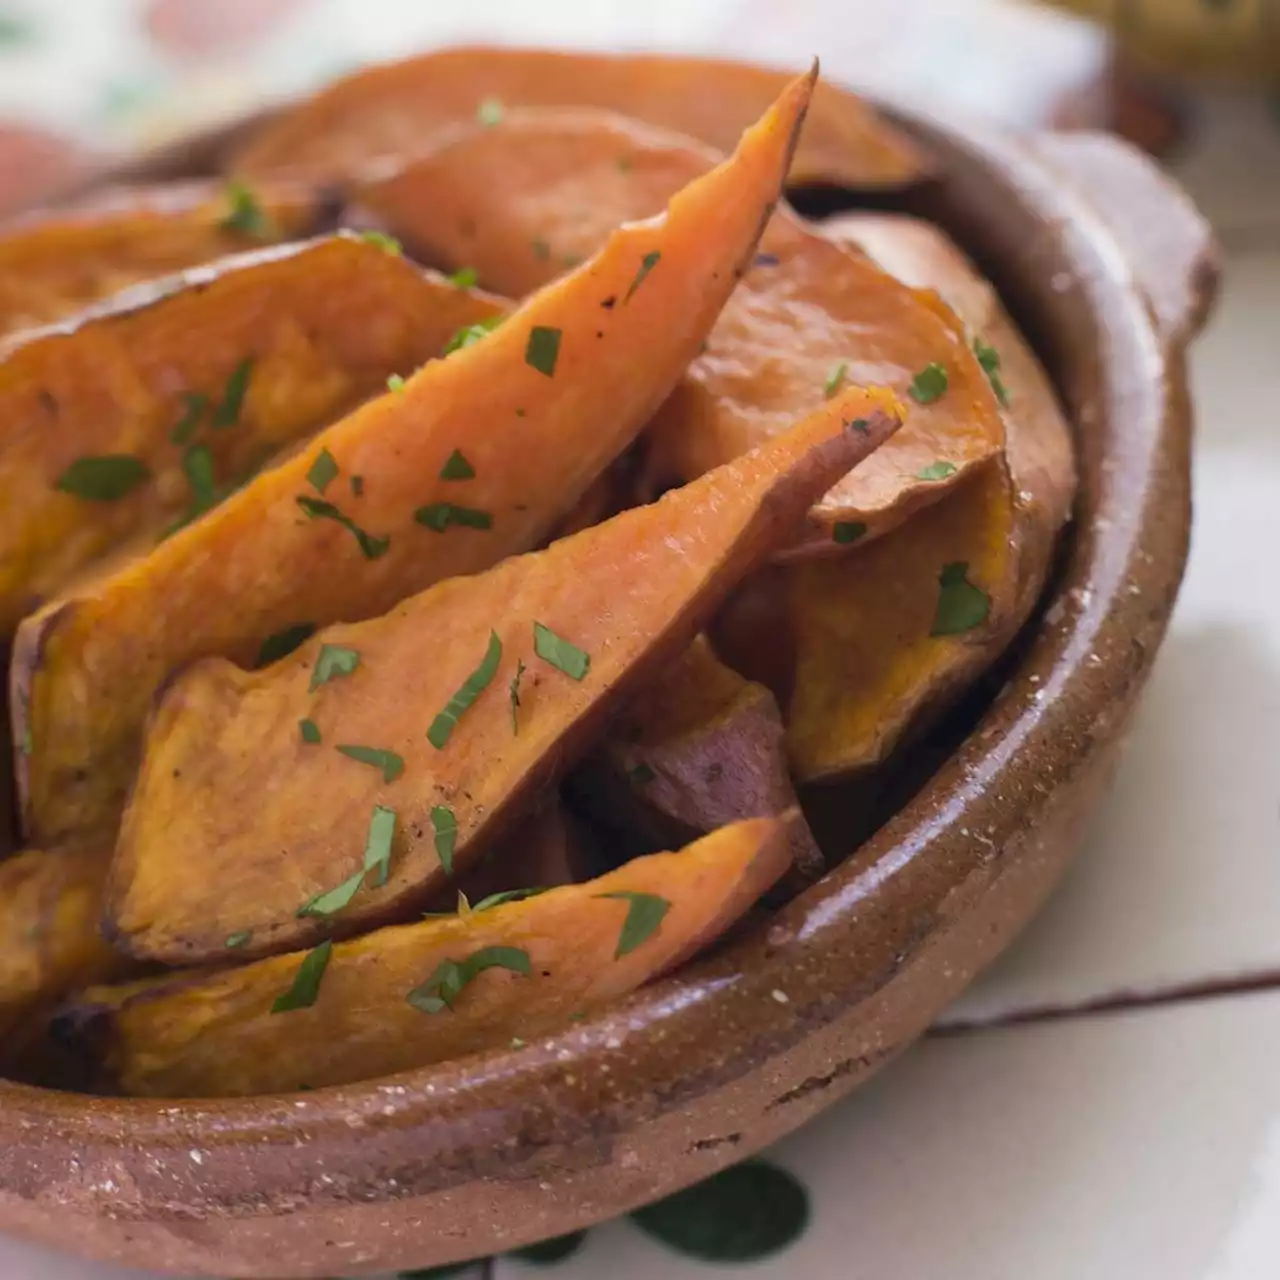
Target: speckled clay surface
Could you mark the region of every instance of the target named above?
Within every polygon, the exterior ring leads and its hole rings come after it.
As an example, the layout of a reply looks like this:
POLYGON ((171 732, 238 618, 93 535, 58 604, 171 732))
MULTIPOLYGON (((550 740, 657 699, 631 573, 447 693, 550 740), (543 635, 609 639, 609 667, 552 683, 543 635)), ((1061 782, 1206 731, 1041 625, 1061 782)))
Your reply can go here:
POLYGON ((0 1228, 86 1254, 156 1269, 245 1277, 325 1276, 439 1263, 497 1251, 595 1222, 700 1178, 763 1147, 848 1092, 919 1035, 943 1006, 1008 942, 1054 885, 1101 790, 1169 617, 1183 568, 1189 531, 1188 413, 1182 347, 1205 316, 1216 281, 1216 254, 1204 223, 1143 158, 1104 138, 1013 143, 907 117, 942 159, 946 180, 905 203, 946 225, 993 278, 1053 374, 1078 433, 1083 483, 1068 563, 1032 645, 976 730, 918 796, 850 860, 753 936, 551 1040, 378 1082, 282 1098, 200 1104, 92 1100, 0 1083, 0 1228))

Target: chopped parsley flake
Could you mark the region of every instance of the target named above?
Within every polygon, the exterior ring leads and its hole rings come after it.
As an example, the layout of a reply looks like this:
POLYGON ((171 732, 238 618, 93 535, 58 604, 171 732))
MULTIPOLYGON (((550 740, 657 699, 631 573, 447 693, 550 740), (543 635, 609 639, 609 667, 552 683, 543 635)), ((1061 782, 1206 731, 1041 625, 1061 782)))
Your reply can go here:
POLYGON ((502 642, 495 632, 491 631, 486 654, 478 667, 467 678, 463 684, 433 721, 427 733, 428 741, 437 749, 444 749, 460 717, 493 680, 502 657, 502 642))
POLYGON ((968 581, 968 562, 953 562, 945 565, 939 573, 939 592, 934 621, 930 632, 931 636, 946 636, 964 633, 981 625, 987 620, 990 610, 990 599, 986 593, 968 581))
POLYGON ((431 808, 430 817, 434 831, 434 848, 441 866, 447 876, 453 877, 453 856, 457 838, 457 827, 456 818, 452 810, 446 806, 438 805, 431 808))
POLYGON ((272 221, 265 212, 252 189, 243 181, 232 181, 227 184, 225 193, 230 209, 218 225, 221 230, 265 239, 273 234, 272 221))
POLYGON ((406 997, 411 1006, 424 1013, 437 1014, 451 1008, 463 989, 481 973, 490 968, 502 968, 526 977, 531 974, 532 968, 528 952, 522 949, 504 946, 491 946, 480 949, 462 961, 446 960, 440 964, 426 982, 410 991, 406 997))
POLYGON ((554 377, 561 342, 562 332, 560 328, 541 326, 534 326, 529 333, 525 356, 526 363, 547 377, 554 377))
POLYGON ((473 288, 478 282, 478 273, 476 269, 470 266, 461 268, 448 277, 449 283, 459 288, 473 288))
POLYGON ((973 349, 980 365, 984 371, 1000 405, 1007 408, 1011 402, 1011 397, 1001 375, 1001 362, 999 354, 995 348, 986 342, 979 335, 973 338, 973 349))
POLYGON ((320 648, 312 673, 308 690, 313 691, 332 680, 353 674, 360 666, 360 654, 356 649, 324 643, 320 648))
POLYGON ((266 638, 262 643, 255 662, 255 668, 260 668, 278 661, 293 652, 316 632, 317 628, 315 624, 305 622, 292 625, 266 638))
POLYGON ((446 356, 457 350, 466 348, 481 340, 502 323, 503 316, 498 314, 459 329, 450 339, 442 351, 442 355, 446 356))
POLYGON ((534 626, 534 646, 536 655, 575 680, 581 682, 590 668, 590 656, 583 650, 557 635, 543 624, 535 621, 534 626))
POLYGON ((476 509, 464 507, 448 502, 436 502, 417 509, 414 514, 415 521, 436 532, 443 533, 451 524, 476 529, 490 529, 494 521, 490 513, 476 509))
POLYGON ((502 120, 504 112, 504 106, 500 99, 490 97, 481 101, 477 108, 476 118, 479 123, 487 128, 498 124, 502 120))
POLYGON ((926 405, 937 401, 948 389, 949 379, 946 367, 936 362, 928 365, 913 378, 909 388, 909 394, 919 404, 926 405))
POLYGON ((340 470, 336 461, 328 449, 323 447, 307 473, 307 482, 321 494, 325 493, 326 488, 338 475, 340 470))
POLYGON ((661 252, 655 250, 644 255, 640 266, 623 299, 624 306, 630 300, 648 275, 658 263, 661 257, 661 252))
POLYGON ((377 229, 371 229, 360 233, 360 238, 364 241, 373 245, 392 256, 401 256, 403 252, 402 245, 395 237, 377 229))
POLYGON ((847 545, 855 542, 862 538, 867 533, 867 526, 864 522, 844 521, 838 521, 833 525, 832 536, 833 542, 840 545, 847 545))
POLYGON ((381 887, 387 883, 396 822, 396 810, 374 805, 366 841, 365 853, 361 867, 334 889, 318 894, 301 907, 296 914, 299 918, 310 916, 333 916, 348 906, 370 874, 374 874, 373 887, 381 887))
POLYGON ((474 912, 480 912, 511 903, 525 900, 547 892, 546 887, 533 887, 522 889, 503 891, 489 895, 479 901, 470 909, 474 912))
POLYGON ((917 478, 927 481, 940 481, 946 479, 955 474, 957 468, 952 462, 939 460, 935 462, 917 472, 917 478))
POLYGON ((334 945, 331 939, 326 939, 304 957, 300 964, 291 988, 276 998, 271 1007, 272 1014, 310 1007, 315 1003, 325 971, 334 945))
POLYGON ((179 420, 171 430, 170 438, 173 443, 180 446, 187 444, 194 436, 209 406, 209 398, 201 392, 187 392, 182 396, 186 406, 179 420))
POLYGON ((151 471, 144 461, 131 455, 120 454, 85 457, 72 462, 55 482, 55 489, 85 500, 103 502, 120 500, 151 478, 151 471))
POLYGON ((622 891, 595 896, 600 898, 623 900, 629 902, 629 909, 621 929, 614 959, 620 959, 635 950, 652 936, 658 929, 671 905, 669 901, 661 897, 645 893, 622 891))
POLYGON ((824 383, 823 390, 825 398, 831 398, 844 383, 848 370, 848 361, 841 361, 833 367, 824 383))
POLYGON ((252 930, 243 930, 227 935, 224 946, 229 949, 235 949, 245 946, 250 940, 252 936, 252 930))
POLYGON ((384 783, 391 784, 404 773, 405 763, 401 756, 390 750, 357 745, 342 744, 336 747, 338 752, 360 763, 374 767, 382 771, 384 783))
POLYGON ((439 478, 443 480, 454 481, 468 480, 476 477, 474 468, 460 450, 455 448, 444 464, 439 474, 439 478))
POLYGON ((299 721, 300 734, 303 741, 312 745, 321 743, 321 732, 315 721, 308 717, 299 721))
POLYGON ((518 734, 518 712, 520 705, 520 686, 523 675, 526 669, 522 660, 518 659, 516 671, 509 685, 509 693, 511 708, 511 718, 513 735, 518 734))
POLYGON ((253 358, 246 358, 239 362, 228 378, 222 400, 214 410, 210 422, 211 427, 215 429, 225 429, 238 423, 254 365, 253 358))
POLYGON ((393 373, 387 377, 386 384, 388 390, 394 393, 403 393, 405 389, 405 379, 401 375, 393 373))
POLYGON ((331 502, 315 499, 305 495, 298 495, 296 499, 297 504, 310 519, 324 518, 333 520, 351 532, 366 559, 372 560, 380 558, 389 549, 390 536, 378 537, 368 534, 331 502))

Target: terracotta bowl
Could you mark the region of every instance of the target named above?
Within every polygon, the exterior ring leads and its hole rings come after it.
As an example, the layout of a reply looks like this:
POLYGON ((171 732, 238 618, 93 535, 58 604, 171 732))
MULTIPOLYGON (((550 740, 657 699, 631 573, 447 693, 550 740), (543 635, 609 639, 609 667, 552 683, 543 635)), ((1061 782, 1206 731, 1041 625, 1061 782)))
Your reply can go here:
MULTIPOLYGON (((1108 138, 1076 135, 1016 142, 904 112, 899 118, 940 156, 943 178, 901 203, 944 224, 991 276, 1050 370, 1077 431, 1083 479, 1074 528, 1052 595, 1003 687, 968 736, 913 799, 847 862, 762 927, 724 951, 545 1041, 362 1084, 278 1098, 174 1103, 93 1099, 0 1083, 0 1227, 56 1247, 152 1269, 235 1277, 328 1276, 440 1264, 514 1247, 595 1223, 700 1179, 776 1140, 849 1092, 919 1036, 941 1009, 1004 947, 1052 889, 1101 793, 1174 605, 1188 544, 1190 418, 1183 350, 1208 309, 1217 279, 1214 243, 1194 208, 1144 158, 1108 138)), ((149 173, 199 169, 217 152, 206 138, 148 168, 149 173)))

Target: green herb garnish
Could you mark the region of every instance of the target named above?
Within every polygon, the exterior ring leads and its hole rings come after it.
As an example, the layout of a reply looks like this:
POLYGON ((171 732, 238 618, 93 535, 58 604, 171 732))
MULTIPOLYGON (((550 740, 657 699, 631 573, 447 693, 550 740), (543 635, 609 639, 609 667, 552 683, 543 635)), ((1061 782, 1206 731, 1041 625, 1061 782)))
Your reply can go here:
POLYGON ((271 1007, 272 1014, 310 1007, 316 1002, 325 970, 328 965, 333 946, 332 939, 326 939, 304 957, 300 964, 290 989, 276 998, 271 1007))
POLYGON ((401 756, 390 750, 357 745, 343 744, 335 748, 342 754, 358 762, 377 768, 382 771, 384 783, 392 783, 404 773, 405 762, 401 756))
POLYGON ((104 502, 120 500, 151 478, 151 471, 145 462, 131 455, 120 454, 79 458, 69 465, 53 486, 58 490, 86 500, 104 502))
POLYGON ((446 806, 438 805, 431 808, 430 817, 434 831, 434 847, 441 866, 447 876, 453 877, 453 855, 457 838, 457 827, 456 818, 452 810, 446 806))
POLYGON ((442 356, 446 356, 457 350, 468 347, 481 340, 502 323, 503 316, 495 315, 461 328, 452 336, 442 351, 442 356))
POLYGON ((182 460, 182 469, 192 492, 192 503, 187 519, 192 519, 212 508, 217 500, 213 455, 209 447, 203 444, 196 444, 185 450, 182 460))
POLYGON ((444 532, 451 524, 469 528, 486 530, 492 527, 493 519, 490 513, 480 510, 461 506, 445 501, 426 505, 416 510, 413 516, 417 522, 436 532, 444 532))
POLYGON ((306 476, 307 482, 322 495, 328 486, 338 475, 340 470, 336 461, 327 448, 322 447, 306 476))
POLYGON ((526 363, 546 376, 553 377, 557 363, 562 334, 562 329, 543 326, 534 326, 529 333, 525 357, 526 363))
POLYGON ((269 237, 273 232, 272 222, 263 209, 252 189, 244 181, 229 181, 225 192, 229 205, 229 213, 218 223, 220 230, 261 238, 269 237))
POLYGON ((913 378, 909 388, 909 394, 918 404, 927 405, 937 400, 948 390, 949 380, 946 368, 938 363, 930 363, 913 378))
POLYGON ((535 621, 534 626, 534 646, 536 655, 575 680, 581 682, 590 668, 590 655, 557 635, 543 624, 535 621))
POLYGON ((315 721, 309 718, 299 720, 299 730, 303 741, 312 745, 321 743, 321 732, 315 721))
POLYGON ((491 127, 497 124, 503 119, 504 107, 500 99, 490 97, 481 101, 477 108, 476 117, 478 122, 485 127, 491 127))
POLYGON ((655 250, 644 255, 640 266, 623 299, 624 306, 629 301, 648 275, 661 259, 661 252, 655 250))
POLYGON ((463 684, 433 721, 427 733, 428 741, 438 749, 444 749, 460 717, 492 681, 501 660, 502 652, 502 643, 496 633, 491 631, 486 653, 478 668, 467 677, 463 684))
POLYGON ((225 940, 224 946, 229 949, 235 949, 245 946, 250 940, 252 936, 252 930, 245 929, 228 935, 225 940))
POLYGON ((501 905, 525 900, 547 892, 545 887, 529 888, 505 891, 489 895, 482 899, 470 909, 474 912, 485 911, 501 905))
POLYGON ((487 969, 503 968, 523 976, 529 976, 533 970, 527 951, 507 946, 491 946, 480 949, 462 961, 444 960, 426 982, 409 992, 406 998, 413 1007, 425 1013, 436 1014, 452 1008, 456 999, 466 985, 487 969))
POLYGON ((360 233, 360 238, 364 241, 373 245, 392 256, 401 256, 403 252, 402 245, 395 237, 377 229, 371 229, 360 233))
POLYGON ((476 472, 471 464, 459 449, 455 448, 444 464, 439 474, 440 479, 450 481, 460 481, 475 478, 476 472))
POLYGON ((867 526, 864 522, 838 521, 833 525, 832 534, 833 542, 840 545, 848 545, 861 539, 867 533, 867 526))
POLYGON ((373 887, 381 887, 387 883, 396 822, 396 810, 374 805, 370 822, 362 866, 333 890, 317 895, 297 911, 297 917, 334 915, 348 906, 370 873, 374 874, 373 887))
POLYGON ((252 358, 245 358, 237 365, 228 378, 222 400, 215 409, 210 420, 210 425, 215 429, 225 429, 238 423, 254 364, 252 358))
POLYGON ((295 499, 298 505, 308 517, 313 519, 324 518, 333 520, 349 530, 355 538, 366 559, 372 560, 380 558, 389 549, 390 536, 378 537, 368 534, 331 502, 317 499, 304 495, 300 495, 295 499))
POLYGON ((825 398, 830 398, 838 391, 845 381, 848 369, 848 361, 841 361, 833 367, 824 383, 823 390, 825 398))
POLYGON ((523 675, 526 669, 522 660, 518 658, 516 671, 509 685, 509 693, 511 708, 511 716, 513 735, 518 734, 518 712, 520 705, 520 686, 523 675))
POLYGON ((477 284, 478 274, 476 269, 470 266, 461 268, 448 277, 449 283, 459 288, 472 288, 477 284))
POLYGON ((389 391, 396 393, 403 393, 405 389, 405 380, 400 374, 393 374, 389 375, 386 381, 386 385, 389 391))
POLYGON ((170 438, 173 443, 180 446, 187 444, 194 436, 209 406, 209 398, 201 392, 188 392, 183 395, 185 406, 183 414, 170 433, 170 438))
POLYGON ((946 479, 955 474, 957 467, 949 461, 937 461, 922 469, 917 474, 917 478, 927 481, 940 481, 946 479))
POLYGON ((308 690, 313 691, 333 679, 353 674, 360 665, 360 655, 358 650, 342 646, 322 643, 312 673, 308 690))
POLYGON ((615 953, 615 959, 620 959, 636 949, 651 937, 658 929, 671 905, 669 901, 658 896, 639 892, 620 891, 596 896, 600 898, 623 900, 629 902, 629 909, 623 924, 615 953))
POLYGON ((316 632, 317 626, 311 623, 299 623, 291 626, 266 638, 262 643, 255 662, 255 668, 260 668, 271 664, 287 656, 293 652, 316 632))
POLYGON ((980 335, 973 338, 973 349, 980 365, 984 371, 1000 405, 1007 408, 1010 404, 1011 398, 1001 375, 1001 362, 999 354, 994 347, 984 341, 980 335))
POLYGON ((976 628, 986 621, 990 611, 990 599, 986 593, 968 581, 967 575, 969 567, 968 562, 953 562, 945 565, 939 573, 939 593, 934 620, 930 633, 933 637, 959 634, 976 628))

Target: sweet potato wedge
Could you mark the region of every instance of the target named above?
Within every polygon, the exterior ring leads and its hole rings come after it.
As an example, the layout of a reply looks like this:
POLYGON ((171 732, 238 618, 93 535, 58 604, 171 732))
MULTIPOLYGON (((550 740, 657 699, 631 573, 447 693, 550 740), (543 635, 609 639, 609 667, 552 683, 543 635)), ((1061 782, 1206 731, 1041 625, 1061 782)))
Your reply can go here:
POLYGON ((40 1009, 57 1003, 72 989, 95 983, 109 982, 124 974, 129 962, 107 945, 98 932, 102 887, 109 861, 99 848, 59 851, 27 850, 0 862, 0 1041, 0 1059, 6 1059, 21 1026, 40 1009))
POLYGON ((307 188, 270 183, 254 189, 201 181, 155 187, 114 189, 79 204, 29 214, 0 225, 0 334, 51 324, 124 288, 270 243, 304 238, 329 228, 336 211, 330 198, 307 188))
POLYGON ((1068 514, 1075 478, 1069 431, 1044 372, 985 282, 940 231, 912 220, 860 215, 837 223, 831 233, 853 235, 885 264, 913 284, 933 286, 955 306, 980 342, 1000 361, 992 371, 1006 392, 1006 456, 880 541, 836 559, 816 561, 778 572, 762 593, 773 597, 774 624, 762 627, 758 616, 722 622, 716 637, 735 666, 769 682, 787 711, 788 745, 794 773, 804 783, 847 775, 880 762, 905 734, 941 712, 957 692, 995 659, 1025 620, 1045 580, 1056 536, 1068 514), (777 672, 779 649, 789 652, 792 668, 780 681, 777 672), (763 653, 760 637, 774 637, 763 653))
MULTIPOLYGON (((866 540, 888 530, 998 454, 1005 441, 999 407, 957 316, 930 293, 918 292, 885 271, 859 250, 843 248, 783 208, 769 221, 752 268, 726 305, 706 345, 645 434, 647 462, 640 489, 645 496, 702 474, 790 425, 841 385, 889 385, 908 399, 908 420, 889 446, 835 487, 814 510, 814 523, 794 550, 797 555, 838 553, 836 526, 857 526, 866 540)), ((599 112, 513 112, 489 128, 473 126, 363 185, 358 195, 423 257, 451 268, 470 265, 486 286, 513 297, 554 278, 595 248, 617 221, 645 216, 714 162, 714 152, 652 127, 599 112)))
POLYGON ((0 620, 0 638, 36 605, 61 589, 88 562, 131 537, 149 542, 250 474, 270 457, 385 388, 386 378, 436 356, 458 328, 499 313, 500 301, 456 286, 359 237, 344 234, 231 258, 210 267, 136 287, 61 327, 25 332, 0 345, 0 620))
POLYGON ((292 627, 374 616, 434 581, 479 570, 543 540, 650 417, 711 328, 776 199, 812 87, 813 75, 793 82, 727 162, 674 196, 664 216, 619 229, 594 258, 564 280, 536 295, 487 337, 421 369, 400 388, 367 404, 323 433, 305 453, 261 475, 200 521, 174 535, 143 562, 25 624, 15 650, 20 742, 30 728, 31 749, 18 764, 28 830, 44 833, 110 828, 137 758, 137 736, 150 698, 169 670, 207 653, 250 663, 265 639, 292 627), (311 481, 318 466, 341 476, 324 501, 311 481), (361 496, 346 494, 348 477, 362 476, 361 496))
POLYGON ((387 928, 332 946, 314 992, 298 994, 303 956, 291 953, 212 975, 170 976, 119 988, 90 989, 60 1018, 60 1038, 76 1043, 99 1087, 114 1087, 130 1095, 202 1097, 272 1093, 354 1082, 533 1039, 577 1015, 626 994, 691 957, 730 927, 790 866, 786 820, 756 819, 725 827, 680 851, 642 858, 597 879, 478 912, 387 928), (274 1012, 285 993, 293 994, 289 1011, 274 1012), (483 959, 506 961, 480 970, 483 959), (648 921, 632 919, 648 906, 648 921))
MULTIPOLYGON (((231 162, 235 172, 260 176, 279 172, 329 177, 351 173, 371 157, 416 151, 449 126, 478 119, 490 122, 509 106, 583 106, 604 108, 699 139, 725 153, 733 149, 740 134, 782 90, 791 75, 785 71, 724 61, 659 55, 603 55, 530 49, 459 48, 426 54, 356 72, 275 118, 252 136, 231 162)), ((886 121, 863 100, 837 86, 818 84, 792 168, 792 181, 862 188, 900 188, 926 176, 929 163, 920 146, 886 121)))
POLYGON ((528 802, 589 750, 606 718, 688 644, 738 581, 786 542, 814 496, 896 430, 898 408, 889 393, 852 389, 768 445, 662 498, 526 556, 509 558, 485 573, 441 582, 378 618, 331 627, 265 671, 247 672, 218 657, 197 662, 169 681, 148 724, 143 758, 123 821, 107 895, 107 930, 115 944, 136 957, 181 964, 209 963, 223 954, 226 937, 246 935, 241 954, 259 955, 306 946, 324 936, 407 918, 506 836, 528 802), (373 883, 366 887, 357 852, 374 844, 373 821, 386 822, 373 883), (341 907, 314 905, 342 884, 341 907), (325 678, 337 652, 347 655, 340 677, 325 678))
MULTIPOLYGON (((687 841, 741 818, 776 815, 797 807, 798 801, 787 770, 782 719, 771 691, 748 680, 719 661, 701 635, 621 714, 603 744, 589 755, 577 772, 577 790, 592 819, 607 827, 628 854, 645 853, 687 841)), ((816 879, 824 869, 823 859, 804 821, 798 818, 792 825, 793 883, 802 884, 816 879)))

